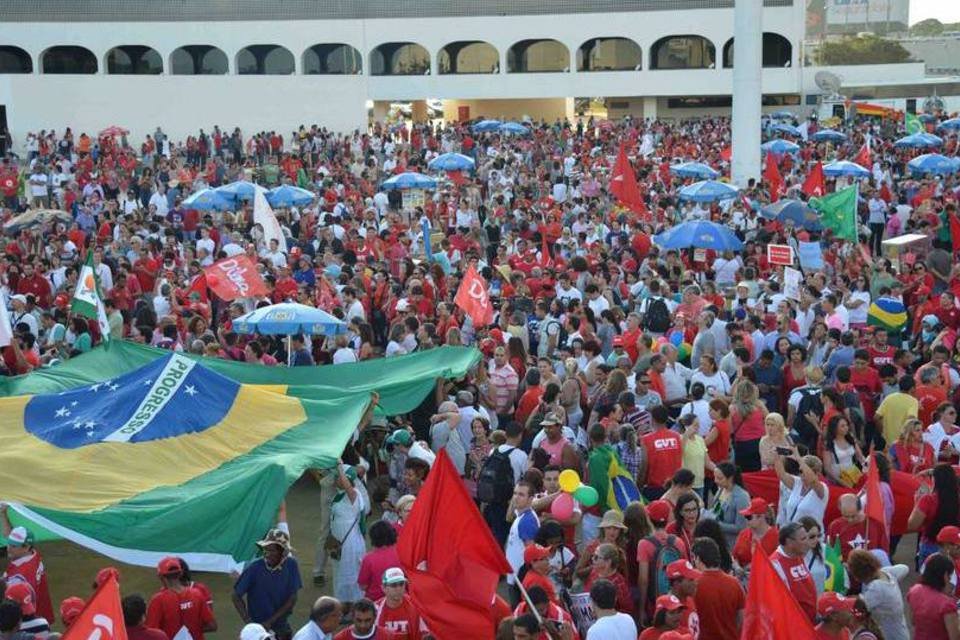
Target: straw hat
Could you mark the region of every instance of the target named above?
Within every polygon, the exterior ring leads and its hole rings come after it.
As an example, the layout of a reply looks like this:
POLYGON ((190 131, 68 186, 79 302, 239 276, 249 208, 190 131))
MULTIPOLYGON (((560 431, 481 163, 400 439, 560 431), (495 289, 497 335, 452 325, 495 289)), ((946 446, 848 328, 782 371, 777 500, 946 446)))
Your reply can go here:
POLYGON ((625 525, 622 513, 612 509, 605 512, 600 523, 598 528, 602 529, 612 527, 618 528, 624 530, 628 529, 625 525))

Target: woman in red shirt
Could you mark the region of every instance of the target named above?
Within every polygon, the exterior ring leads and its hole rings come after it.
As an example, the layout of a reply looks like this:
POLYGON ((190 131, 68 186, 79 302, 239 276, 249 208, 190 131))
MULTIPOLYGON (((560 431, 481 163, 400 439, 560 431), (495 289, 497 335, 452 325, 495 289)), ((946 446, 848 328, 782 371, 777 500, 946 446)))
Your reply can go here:
POLYGON ((695 537, 694 530, 700 518, 701 506, 699 497, 693 493, 685 493, 679 497, 674 508, 674 521, 669 524, 666 529, 667 533, 680 537, 687 549, 692 548, 692 544, 695 537))
POLYGON ((938 464, 933 469, 923 472, 923 476, 931 475, 933 479, 932 491, 928 484, 921 484, 917 492, 915 505, 908 519, 907 531, 919 531, 920 541, 918 552, 918 562, 922 563, 929 555, 938 551, 939 546, 935 539, 944 526, 960 524, 960 497, 958 497, 958 481, 952 467, 947 464, 938 464))
POLYGON ((604 579, 612 582, 617 591, 616 607, 618 611, 632 616, 634 612, 633 600, 624 573, 624 559, 622 551, 614 544, 604 543, 599 545, 593 553, 592 560, 593 565, 589 575, 584 584, 584 590, 589 591, 595 581, 599 579, 604 579))
POLYGON ((778 528, 771 523, 769 506, 763 498, 752 498, 749 508, 739 511, 747 520, 747 527, 740 531, 738 535, 732 551, 733 558, 741 568, 746 569, 750 565, 755 549, 759 546, 759 551, 769 556, 777 549, 779 532, 778 528))
POLYGON ((923 440, 923 430, 922 423, 916 419, 910 419, 904 425, 899 440, 890 447, 890 458, 894 468, 905 473, 917 474, 933 467, 935 462, 935 453, 932 446, 923 440))

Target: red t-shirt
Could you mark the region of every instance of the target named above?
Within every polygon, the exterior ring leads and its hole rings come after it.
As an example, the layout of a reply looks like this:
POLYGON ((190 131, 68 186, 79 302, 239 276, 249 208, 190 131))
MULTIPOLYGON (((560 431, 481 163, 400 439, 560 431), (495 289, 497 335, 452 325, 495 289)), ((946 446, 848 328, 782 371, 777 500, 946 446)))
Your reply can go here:
POLYGON ((214 620, 213 614, 205 596, 198 590, 192 587, 187 587, 179 593, 170 589, 163 589, 155 594, 151 599, 148 606, 146 621, 146 626, 162 630, 169 638, 173 638, 181 628, 185 625, 194 640, 203 640, 204 636, 203 627, 214 620))
POLYGON ((36 597, 37 614, 52 623, 55 621, 54 612, 44 565, 40 553, 35 550, 33 553, 17 560, 9 562, 5 571, 0 577, 9 584, 12 576, 19 576, 32 588, 36 597))
POLYGON ((784 555, 779 549, 772 554, 770 559, 802 609, 812 623, 815 619, 817 595, 816 586, 803 557, 793 558, 784 555))
POLYGON ((385 598, 377 601, 376 605, 378 613, 377 618, 377 627, 391 633, 394 640, 420 640, 422 631, 422 622, 418 611, 409 596, 405 596, 400 606, 393 608, 387 606, 385 598))
POLYGON ((926 442, 921 442, 919 446, 911 445, 905 446, 898 442, 891 447, 891 454, 895 457, 900 471, 910 474, 915 474, 933 467, 935 463, 936 454, 930 444, 926 442))
POLYGON ((868 351, 870 358, 870 365, 878 371, 883 364, 893 364, 893 357, 896 350, 892 345, 887 345, 885 349, 878 349, 873 346, 869 347, 868 351))
POLYGON ((647 480, 646 485, 655 487, 663 487, 677 469, 682 468, 682 447, 680 435, 664 427, 654 432, 643 436, 642 443, 646 453, 648 462, 647 480))
MULTIPOLYGON (((707 448, 707 453, 709 458, 712 462, 717 463, 724 461, 730 458, 730 452, 731 428, 728 420, 722 419, 713 421, 713 427, 717 429, 718 433, 717 437, 707 448)), ((712 478, 712 472, 707 472, 709 473, 712 478)))
POLYGON ((915 386, 914 395, 918 401, 918 417, 924 427, 931 424, 933 412, 939 405, 947 400, 947 396, 946 392, 942 386, 938 384, 929 385, 924 384, 915 386))
POLYGON ((529 591, 531 587, 538 586, 542 588, 548 597, 550 601, 556 604, 559 602, 552 582, 546 577, 532 570, 527 572, 522 582, 524 588, 529 591))
POLYGON ((715 640, 739 640, 740 635, 737 625, 737 613, 743 610, 745 603, 745 594, 738 580, 718 569, 706 569, 697 584, 697 589, 694 599, 699 620, 700 637, 715 640))
POLYGON ((842 628, 837 635, 827 632, 823 627, 822 623, 815 628, 816 635, 815 636, 815 640, 849 640, 849 630, 842 628))
POLYGON ((834 540, 840 539, 842 557, 844 561, 853 549, 870 549, 879 548, 889 552, 889 541, 884 524, 870 518, 868 529, 866 518, 863 522, 851 523, 839 516, 829 524, 827 532, 827 540, 832 544, 834 540))
POLYGON ((956 602, 953 598, 926 585, 916 584, 907 593, 906 600, 911 609, 914 628, 915 638, 926 640, 949 640, 949 635, 946 629, 943 619, 945 615, 957 612, 956 602))
POLYGON ((699 616, 696 609, 696 604, 693 598, 688 596, 684 601, 685 608, 683 612, 680 625, 677 630, 680 632, 687 632, 691 634, 693 638, 699 638, 700 634, 700 629, 699 616))
MULTIPOLYGON (((732 551, 733 557, 741 567, 746 567, 750 565, 756 545, 752 530, 747 527, 739 532, 732 551)), ((759 541, 761 552, 769 556, 776 550, 779 544, 778 540, 779 530, 777 526, 771 526, 759 541)))
MULTIPOLYGON (((395 640, 396 636, 381 628, 376 628, 374 635, 368 635, 363 637, 363 640, 395 640)), ((340 631, 334 636, 334 640, 357 640, 359 637, 354 634, 353 627, 351 627, 340 631)))
POLYGON ((364 591, 364 596, 371 600, 376 601, 385 596, 382 586, 382 576, 387 569, 401 566, 395 544, 391 546, 372 550, 363 557, 358 576, 358 583, 364 591))

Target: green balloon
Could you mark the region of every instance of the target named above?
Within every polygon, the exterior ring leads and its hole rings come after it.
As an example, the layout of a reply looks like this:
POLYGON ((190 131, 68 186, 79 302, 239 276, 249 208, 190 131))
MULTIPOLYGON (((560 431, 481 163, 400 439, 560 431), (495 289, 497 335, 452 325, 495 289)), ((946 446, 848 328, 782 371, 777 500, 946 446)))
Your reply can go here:
POLYGON ((598 492, 591 485, 581 485, 574 493, 574 498, 584 506, 589 507, 596 505, 599 500, 598 492))

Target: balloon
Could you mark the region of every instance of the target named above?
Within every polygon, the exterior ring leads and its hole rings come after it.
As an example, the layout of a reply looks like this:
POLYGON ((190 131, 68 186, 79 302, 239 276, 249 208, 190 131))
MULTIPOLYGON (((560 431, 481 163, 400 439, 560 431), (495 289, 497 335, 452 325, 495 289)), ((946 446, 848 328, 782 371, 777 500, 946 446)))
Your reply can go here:
POLYGON ((683 342, 679 347, 678 351, 680 360, 684 360, 690 357, 692 350, 692 346, 688 342, 683 342))
POLYGON ((596 505, 599 500, 598 492, 591 485, 580 485, 574 493, 574 498, 584 506, 588 507, 596 505))
POLYGON ((659 346, 667 344, 669 342, 667 338, 665 336, 661 336, 657 339, 656 344, 659 346))
POLYGON ((679 346, 683 341, 683 335, 681 331, 676 331, 671 334, 670 339, 671 344, 675 346, 679 346))
POLYGON ((574 470, 568 469, 561 472, 559 476, 559 485, 564 492, 571 494, 576 491, 581 484, 581 480, 578 473, 574 470))
POLYGON ((570 519, 573 514, 574 508, 574 500, 569 493, 560 493, 552 502, 550 509, 551 514, 559 521, 565 521, 570 519))
POLYGON ((219 281, 218 276, 214 275, 209 275, 209 274, 205 276, 207 283, 210 287, 216 287, 219 281))

